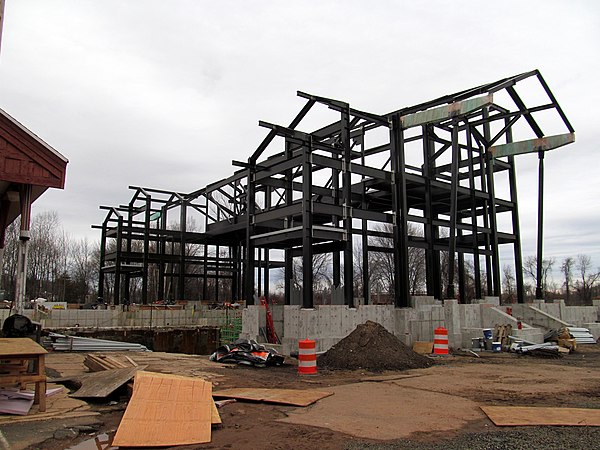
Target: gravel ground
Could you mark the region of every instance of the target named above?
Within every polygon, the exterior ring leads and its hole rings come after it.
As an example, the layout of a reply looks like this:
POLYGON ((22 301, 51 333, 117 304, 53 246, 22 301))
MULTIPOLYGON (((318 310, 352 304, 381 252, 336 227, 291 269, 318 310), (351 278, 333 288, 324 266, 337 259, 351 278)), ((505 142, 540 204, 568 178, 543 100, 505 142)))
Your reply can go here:
POLYGON ((525 427, 508 431, 496 432, 472 433, 466 434, 453 439, 435 443, 436 444, 404 440, 393 443, 379 444, 367 444, 353 443, 346 446, 346 450, 471 450, 527 450, 534 449, 555 450, 572 449, 583 450, 600 449, 600 428, 588 427, 525 427))

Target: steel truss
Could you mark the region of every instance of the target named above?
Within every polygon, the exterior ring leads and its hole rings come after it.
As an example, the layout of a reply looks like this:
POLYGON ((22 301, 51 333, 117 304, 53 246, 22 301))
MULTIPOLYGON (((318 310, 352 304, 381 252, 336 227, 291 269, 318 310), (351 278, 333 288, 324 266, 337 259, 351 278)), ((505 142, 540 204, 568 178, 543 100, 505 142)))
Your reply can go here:
MULTIPOLYGON (((514 155, 532 152, 539 154, 541 179, 545 151, 574 142, 574 130, 538 70, 532 71, 381 115, 360 111, 345 102, 298 92, 307 102, 288 127, 260 121, 259 125, 270 131, 247 161, 232 163, 243 168, 228 178, 188 194, 133 187, 135 193, 127 206, 110 207, 102 226, 102 247, 99 294, 102 298, 106 274, 114 274, 117 294, 123 277, 127 286, 131 277, 142 277, 142 301, 147 302, 149 267, 157 265, 159 273, 158 298, 165 298, 165 280, 170 276, 178 280, 176 298, 184 298, 187 277, 203 278, 202 298, 207 298, 207 279, 231 278, 231 299, 253 304, 257 293, 269 296, 269 272, 274 267, 285 268, 285 300, 290 304, 293 257, 300 256, 309 264, 302 264, 302 286, 313 286, 312 259, 315 254, 332 253, 333 284, 343 289, 344 304, 354 306, 355 296, 369 304, 369 252, 393 253, 395 306, 409 306, 409 247, 421 248, 425 252, 427 294, 439 298, 456 298, 455 283, 461 300, 466 298, 464 277, 465 255, 473 260, 476 299, 487 295, 500 296, 501 287, 499 246, 512 246, 519 303, 524 297, 515 162, 514 155), (320 104, 336 114, 337 120, 309 133, 297 129, 303 119, 320 104), (353 292, 354 252, 362 249, 363 292, 353 292), (187 212, 191 208, 205 218, 201 231, 186 231, 187 212), (536 85, 540 94, 527 107, 517 89, 521 84, 536 85), (542 115, 545 124, 550 113, 564 134, 548 135, 543 132, 537 115, 542 115), (177 208, 180 229, 168 229, 167 213, 177 208), (506 199, 496 194, 497 177, 507 180, 506 199), (498 218, 501 213, 509 217, 511 231, 499 231, 498 218), (442 286, 441 252, 448 256, 446 286, 442 286), (190 245, 202 245, 202 254, 188 255, 182 249, 190 245), (391 238, 392 246, 376 246, 375 237, 391 238), (423 233, 409 235, 409 223, 416 224, 423 233), (110 254, 106 243, 111 239, 117 242, 110 254), (272 257, 278 249, 284 260, 272 257), (518 134, 519 142, 513 142, 513 134, 518 134), (279 142, 280 150, 272 151, 279 142)), ((313 289, 302 289, 302 307, 313 308, 313 289)), ((538 236, 542 238, 541 207, 538 236)))

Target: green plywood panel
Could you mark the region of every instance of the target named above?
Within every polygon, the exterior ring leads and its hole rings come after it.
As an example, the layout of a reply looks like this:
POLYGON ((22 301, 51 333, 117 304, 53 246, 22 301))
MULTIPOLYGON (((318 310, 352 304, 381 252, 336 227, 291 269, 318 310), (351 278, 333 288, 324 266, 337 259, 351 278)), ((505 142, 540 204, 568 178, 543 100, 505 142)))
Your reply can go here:
POLYGON ((548 136, 541 138, 515 142, 506 144, 496 145, 489 148, 488 151, 495 158, 514 155, 523 154, 541 151, 545 151, 555 149, 574 142, 575 140, 575 133, 567 133, 558 135, 548 136))
POLYGON ((428 123, 441 121, 451 117, 466 114, 481 108, 484 106, 489 105, 493 102, 493 94, 487 95, 457 102, 447 105, 430 109, 401 117, 401 120, 403 128, 408 128, 421 125, 428 123))

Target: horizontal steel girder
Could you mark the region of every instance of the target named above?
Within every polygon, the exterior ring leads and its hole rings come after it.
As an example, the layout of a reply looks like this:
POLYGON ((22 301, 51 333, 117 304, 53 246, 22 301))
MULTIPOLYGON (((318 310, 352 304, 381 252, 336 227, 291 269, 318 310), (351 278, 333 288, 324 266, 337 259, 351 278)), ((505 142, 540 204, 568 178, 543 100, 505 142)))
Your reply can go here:
POLYGON ((569 144, 575 142, 575 133, 568 133, 558 135, 548 136, 541 138, 515 142, 506 144, 496 145, 489 148, 488 151, 494 158, 530 153, 541 151, 546 151, 558 148, 569 144))
POLYGON ((493 101, 493 94, 488 94, 483 96, 456 102, 446 105, 406 115, 401 117, 402 127, 407 128, 413 127, 429 123, 442 121, 452 117, 469 113, 491 104, 493 101))

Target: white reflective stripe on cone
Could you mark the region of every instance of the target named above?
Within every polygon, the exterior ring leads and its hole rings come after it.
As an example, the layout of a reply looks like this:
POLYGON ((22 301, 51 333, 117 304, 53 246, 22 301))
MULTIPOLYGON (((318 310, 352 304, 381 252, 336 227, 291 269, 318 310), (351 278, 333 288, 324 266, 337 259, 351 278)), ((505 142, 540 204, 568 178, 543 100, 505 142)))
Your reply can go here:
POLYGON ((299 349, 299 355, 311 355, 316 354, 315 348, 311 349, 299 349))
POLYGON ((298 364, 299 367, 312 367, 316 366, 316 361, 312 360, 314 361, 299 361, 298 364))

